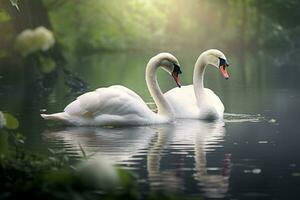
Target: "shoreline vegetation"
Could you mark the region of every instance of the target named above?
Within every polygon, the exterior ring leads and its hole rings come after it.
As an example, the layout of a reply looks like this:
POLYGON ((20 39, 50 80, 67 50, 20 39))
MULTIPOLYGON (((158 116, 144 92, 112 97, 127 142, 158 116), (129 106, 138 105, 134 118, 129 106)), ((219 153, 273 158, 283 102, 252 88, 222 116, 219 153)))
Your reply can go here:
POLYGON ((199 52, 208 48, 214 48, 221 49, 225 52, 237 51, 244 60, 246 52, 251 52, 263 54, 271 49, 277 51, 285 52, 279 60, 288 60, 298 54, 300 41, 299 34, 300 26, 295 19, 299 18, 300 2, 292 0, 288 1, 280 0, 274 2, 258 0, 250 0, 246 1, 232 0, 225 1, 221 0, 196 0, 188 3, 178 0, 169 0, 165 1, 153 0, 146 1, 138 0, 118 1, 120 0, 104 1, 93 0, 89 1, 77 1, 39 0, 33 2, 29 0, 2 0, 0 4, 0 82, 4 82, 11 77, 16 75, 19 80, 27 79, 24 84, 27 89, 41 85, 40 92, 45 88, 52 88, 53 84, 47 84, 55 79, 61 71, 67 74, 68 78, 85 88, 88 86, 73 72, 71 66, 75 63, 79 63, 85 55, 91 55, 96 53, 100 56, 104 54, 122 52, 152 52, 164 51, 171 52, 195 49, 199 52))
MULTIPOLYGON (((269 49, 283 51, 281 60, 288 60, 298 54, 300 42, 299 34, 300 26, 297 21, 299 15, 300 2, 292 0, 288 1, 280 0, 275 1, 253 0, 242 1, 236 0, 223 1, 197 0, 188 3, 178 0, 168 0, 164 1, 154 0, 145 1, 139 0, 118 1, 120 0, 104 1, 93 0, 89 1, 77 1, 39 0, 33 2, 29 0, 2 0, 0 4, 0 82, 5 81, 6 77, 16 74, 22 79, 26 78, 30 88, 38 79, 42 82, 57 76, 58 71, 69 71, 71 75, 70 63, 79 63, 84 55, 113 53, 120 52, 133 52, 184 51, 188 49, 195 49, 199 52, 208 48, 214 48, 221 49, 225 52, 238 52, 243 59, 246 52, 257 52, 262 54, 269 49)), ((41 83, 42 87, 47 87, 45 83, 41 83)), ((84 81, 79 81, 82 86, 84 81)), ((79 76, 74 78, 80 80, 79 76)))
POLYGON ((212 1, 206 0, 198 0, 187 3, 177 0, 168 0, 163 2, 156 0, 151 0, 146 2, 138 0, 120 1, 116 0, 108 1, 99 1, 95 0, 75 2, 71 1, 39 0, 32 2, 28 0, 17 1, 13 0, 5 0, 0 2, 0 20, 1 28, 0 61, 7 61, 13 65, 16 57, 21 60, 27 57, 15 48, 16 39, 22 31, 39 27, 44 27, 52 32, 56 40, 56 44, 53 48, 55 53, 62 57, 69 57, 66 55, 81 55, 88 52, 127 51, 182 49, 189 48, 204 48, 235 49, 239 50, 248 49, 252 50, 283 47, 290 48, 299 48, 299 24, 294 19, 299 17, 298 9, 300 5, 299 1, 287 1, 279 0, 274 2, 255 0, 244 1, 232 0, 225 1, 219 0, 212 1))
POLYGON ((37 0, 33 2, 29 0, 2 0, 0 4, 0 36, 1 40, 0 47, 0 73, 3 81, 6 77, 16 72, 23 75, 28 81, 45 80, 57 75, 58 70, 70 71, 68 64, 73 63, 78 63, 84 55, 114 53, 118 52, 181 51, 188 49, 204 50, 208 48, 222 49, 226 52, 237 51, 243 58, 246 51, 258 52, 262 53, 270 49, 284 51, 288 58, 298 54, 300 25, 294 19, 299 18, 300 3, 294 0, 286 1, 280 0, 273 2, 269 1, 253 0, 244 1, 232 0, 225 1, 221 0, 196 0, 188 3, 178 0, 169 0, 165 1, 153 0, 146 1, 136 0, 120 1, 116 0, 108 1, 78 1, 37 0))

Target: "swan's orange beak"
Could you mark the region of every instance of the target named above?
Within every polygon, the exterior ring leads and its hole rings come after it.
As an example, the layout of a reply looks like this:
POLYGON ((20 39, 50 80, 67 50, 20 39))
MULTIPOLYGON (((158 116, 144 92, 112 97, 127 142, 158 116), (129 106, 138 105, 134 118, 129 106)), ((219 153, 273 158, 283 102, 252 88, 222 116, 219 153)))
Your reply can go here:
POLYGON ((178 87, 180 88, 181 86, 179 78, 179 73, 175 71, 172 72, 172 77, 173 77, 178 87))
POLYGON ((229 79, 229 75, 226 69, 226 65, 221 65, 219 68, 220 71, 223 76, 226 80, 229 79))

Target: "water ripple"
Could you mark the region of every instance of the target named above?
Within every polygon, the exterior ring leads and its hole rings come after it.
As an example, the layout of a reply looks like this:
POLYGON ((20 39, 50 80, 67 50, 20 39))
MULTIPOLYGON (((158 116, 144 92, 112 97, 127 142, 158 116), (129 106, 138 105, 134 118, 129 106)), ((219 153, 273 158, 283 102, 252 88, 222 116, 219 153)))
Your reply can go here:
POLYGON ((187 181, 193 181, 199 186, 198 190, 203 192, 207 196, 218 197, 224 195, 228 189, 229 165, 219 166, 213 166, 207 165, 206 154, 214 152, 223 147, 224 137, 225 133, 224 122, 204 122, 197 120, 180 120, 174 124, 160 125, 148 127, 97 128, 98 127, 71 127, 53 131, 49 130, 44 132, 43 136, 50 144, 59 148, 64 148, 68 154, 82 156, 80 145, 86 154, 92 157, 99 155, 108 157, 114 163, 124 168, 139 172, 140 180, 146 180, 142 183, 149 186, 151 190, 161 190, 182 191, 189 190, 185 186, 187 181))
POLYGON ((230 123, 235 122, 261 122, 266 120, 265 117, 264 117, 259 114, 240 114, 228 113, 224 113, 224 121, 227 122, 232 122, 230 123))

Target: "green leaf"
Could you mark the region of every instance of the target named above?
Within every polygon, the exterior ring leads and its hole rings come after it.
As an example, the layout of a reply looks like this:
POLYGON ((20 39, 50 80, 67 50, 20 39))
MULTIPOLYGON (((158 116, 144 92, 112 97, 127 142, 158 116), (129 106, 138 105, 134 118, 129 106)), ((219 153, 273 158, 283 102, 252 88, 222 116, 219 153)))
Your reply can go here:
POLYGON ((24 144, 25 142, 25 136, 24 135, 20 133, 16 133, 15 136, 15 138, 18 144, 24 144))
POLYGON ((12 115, 8 113, 5 113, 3 114, 6 121, 6 128, 15 130, 16 129, 19 127, 19 123, 17 119, 12 115))
POLYGON ((10 20, 11 19, 9 15, 5 10, 1 9, 0 10, 0 22, 6 22, 10 20))
POLYGON ((39 69, 40 67, 41 72, 46 74, 52 72, 56 67, 56 63, 50 58, 40 57, 39 60, 40 60, 40 64, 39 69))

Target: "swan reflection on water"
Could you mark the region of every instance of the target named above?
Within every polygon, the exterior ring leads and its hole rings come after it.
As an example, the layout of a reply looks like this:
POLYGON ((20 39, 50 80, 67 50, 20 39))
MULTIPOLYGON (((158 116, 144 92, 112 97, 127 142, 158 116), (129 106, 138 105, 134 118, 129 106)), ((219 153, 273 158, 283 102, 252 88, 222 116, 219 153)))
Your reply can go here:
POLYGON ((144 177, 151 190, 164 190, 182 192, 187 191, 200 190, 203 195, 210 198, 221 198, 225 197, 229 187, 230 168, 231 164, 230 158, 230 154, 225 154, 220 160, 221 166, 208 167, 209 163, 206 158, 208 153, 212 153, 218 148, 222 147, 221 143, 225 134, 224 122, 208 122, 196 120, 181 120, 173 124, 169 124, 144 127, 126 127, 110 128, 88 127, 71 127, 56 131, 45 131, 44 136, 47 141, 52 142, 57 148, 62 145, 65 150, 70 154, 81 154, 80 146, 83 148, 86 154, 92 157, 99 155, 108 157, 113 163, 136 170, 140 178, 144 177), (193 186, 186 186, 191 183, 193 181, 193 186))
POLYGON ((147 169, 151 189, 159 189, 163 187, 166 190, 176 191, 184 189, 183 179, 184 171, 193 170, 193 177, 188 178, 192 178, 198 182, 197 184, 204 195, 210 198, 221 198, 225 197, 229 187, 230 165, 231 167, 230 154, 225 154, 224 157, 222 166, 218 168, 208 168, 207 166, 206 153, 214 151, 217 147, 222 147, 220 144, 223 140, 225 133, 224 122, 209 122, 194 120, 183 120, 174 125, 168 125, 168 127, 163 127, 159 130, 155 140, 149 148, 147 156, 147 169), (179 159, 176 159, 175 167, 169 171, 169 169, 165 170, 161 169, 161 159, 166 156, 167 152, 164 152, 167 148, 171 154, 178 155, 179 159), (193 166, 187 166, 187 159, 185 158, 193 154, 193 166), (210 170, 213 171, 211 175, 210 170))
POLYGON ((55 148, 62 145, 64 149, 68 153, 78 158, 78 157, 82 156, 82 152, 81 147, 85 152, 88 156, 94 157, 101 156, 108 157, 113 163, 118 164, 124 164, 129 165, 133 163, 130 161, 136 160, 135 156, 139 154, 144 149, 148 148, 148 145, 151 139, 155 134, 152 128, 148 127, 138 126, 136 127, 107 128, 97 127, 68 127, 64 129, 53 131, 48 130, 44 132, 44 138, 51 143, 53 142, 55 148))

